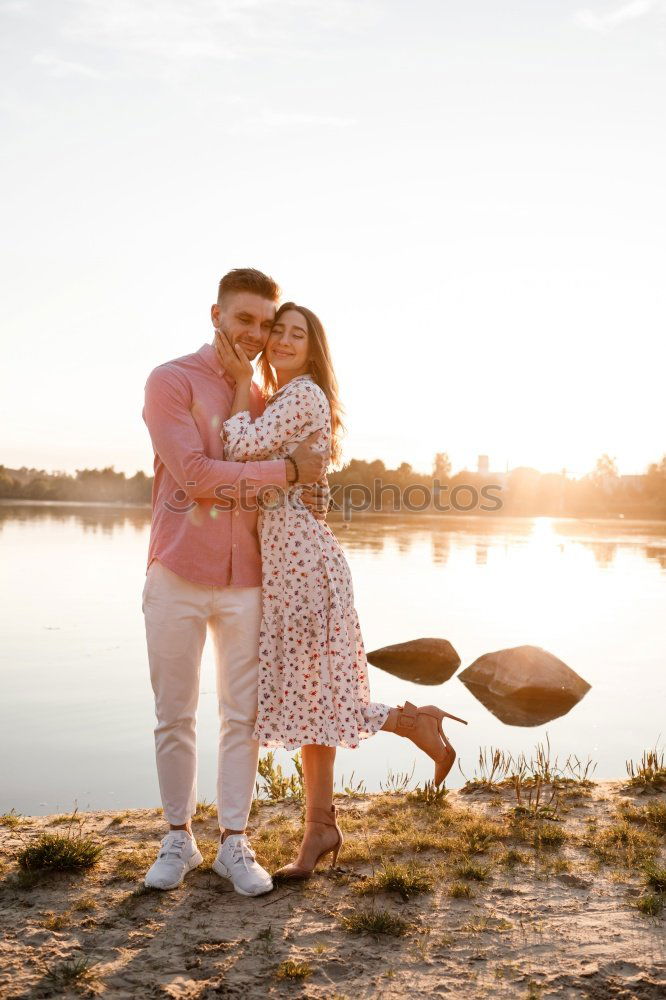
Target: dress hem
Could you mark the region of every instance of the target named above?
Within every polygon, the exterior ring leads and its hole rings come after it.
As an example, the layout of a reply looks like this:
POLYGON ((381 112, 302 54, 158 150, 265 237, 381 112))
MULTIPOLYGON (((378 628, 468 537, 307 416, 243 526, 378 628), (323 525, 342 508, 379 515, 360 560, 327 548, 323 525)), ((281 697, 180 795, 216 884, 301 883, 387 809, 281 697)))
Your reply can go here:
POLYGON ((263 739, 253 733, 253 738, 259 742, 260 747, 268 749, 283 749, 290 751, 301 749, 305 745, 312 745, 334 747, 344 749, 357 749, 362 741, 374 735, 381 730, 390 712, 391 706, 382 706, 385 710, 372 720, 376 724, 376 728, 358 731, 358 741, 354 743, 343 740, 331 743, 305 737, 298 737, 294 740, 286 741, 277 737, 267 737, 263 739))

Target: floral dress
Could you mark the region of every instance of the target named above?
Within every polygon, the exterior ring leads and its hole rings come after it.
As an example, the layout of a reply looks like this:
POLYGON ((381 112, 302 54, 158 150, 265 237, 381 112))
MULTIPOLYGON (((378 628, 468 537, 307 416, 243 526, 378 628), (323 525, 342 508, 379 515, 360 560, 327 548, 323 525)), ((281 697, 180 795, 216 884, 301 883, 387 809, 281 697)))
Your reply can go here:
MULTIPOLYGON (((258 687, 258 713, 253 735, 262 746, 295 749, 307 744, 356 748, 360 740, 381 729, 391 707, 370 701, 367 662, 353 596, 351 573, 342 550, 329 526, 313 517, 300 499, 303 486, 290 487, 284 500, 278 490, 262 491, 258 525, 261 545, 263 614, 260 635, 260 657, 258 687)), ((307 374, 291 380, 271 397, 263 414, 253 422, 247 410, 225 420, 221 432, 227 461, 264 460, 286 456, 307 436, 320 429, 317 443, 327 447, 331 437, 330 407, 325 393, 307 374)))

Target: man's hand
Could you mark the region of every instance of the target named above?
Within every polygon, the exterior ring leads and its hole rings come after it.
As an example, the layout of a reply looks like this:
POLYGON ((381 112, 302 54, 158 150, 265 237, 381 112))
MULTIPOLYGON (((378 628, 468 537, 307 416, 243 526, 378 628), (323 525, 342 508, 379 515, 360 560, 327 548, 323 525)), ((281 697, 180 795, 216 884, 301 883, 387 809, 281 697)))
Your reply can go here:
POLYGON ((319 521, 325 521, 329 506, 331 493, 326 475, 320 482, 306 487, 301 491, 300 498, 311 514, 319 521))
MULTIPOLYGON (((312 444, 321 431, 317 430, 307 437, 304 442, 300 443, 291 454, 298 467, 299 474, 298 479, 298 484, 310 485, 315 484, 323 477, 330 462, 330 447, 323 452, 315 450, 312 444)), ((293 483, 291 463, 287 463, 287 479, 293 483)))

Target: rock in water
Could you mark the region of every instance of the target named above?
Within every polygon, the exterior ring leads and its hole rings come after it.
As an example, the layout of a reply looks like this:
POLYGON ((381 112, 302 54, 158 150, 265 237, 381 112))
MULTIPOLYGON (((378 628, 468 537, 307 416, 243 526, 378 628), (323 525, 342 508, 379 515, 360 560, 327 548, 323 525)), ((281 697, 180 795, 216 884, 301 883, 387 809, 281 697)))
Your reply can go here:
POLYGON ((450 678, 460 666, 461 660, 457 652, 448 640, 436 638, 422 638, 380 648, 366 654, 370 663, 404 680, 427 685, 434 685, 442 683, 450 678))
POLYGON ((459 678, 479 701, 504 723, 517 726, 537 726, 564 715, 583 698, 591 686, 562 661, 540 647, 526 645, 483 654, 460 674, 459 678))

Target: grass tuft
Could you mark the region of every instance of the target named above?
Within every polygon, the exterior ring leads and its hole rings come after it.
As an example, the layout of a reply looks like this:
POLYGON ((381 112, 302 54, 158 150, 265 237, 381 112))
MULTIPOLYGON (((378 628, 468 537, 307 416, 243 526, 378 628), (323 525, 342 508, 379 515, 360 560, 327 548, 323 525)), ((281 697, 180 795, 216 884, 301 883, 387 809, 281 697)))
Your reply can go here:
POLYGON ((650 916, 658 916, 663 908, 664 904, 664 898, 662 893, 650 893, 639 898, 636 902, 636 908, 645 915, 650 916))
POLYGON ((58 931, 68 926, 69 922, 69 915, 65 913, 54 914, 52 911, 47 911, 44 915, 42 922, 43 926, 48 929, 58 931))
POLYGON ((48 969, 45 977, 48 985, 53 989, 60 991, 72 986, 91 983, 96 977, 95 970, 87 958, 83 958, 68 960, 48 969))
POLYGON ((644 872, 646 885, 656 893, 666 894, 666 867, 658 865, 653 862, 648 862, 645 866, 644 872))
POLYGON ((546 848, 560 848, 566 839, 566 833, 562 828, 553 823, 545 823, 535 828, 534 838, 533 842, 535 849, 546 848))
POLYGON ((632 802, 622 801, 618 808, 618 813, 621 819, 652 828, 660 834, 666 833, 666 801, 652 801, 644 806, 636 806, 632 802))
POLYGON ((98 904, 92 896, 85 896, 80 898, 73 903, 72 908, 74 911, 87 913, 95 911, 98 907, 98 904))
POLYGON ((488 877, 491 870, 491 865, 481 865, 472 861, 468 858, 464 858, 454 866, 455 874, 460 878, 480 882, 485 881, 488 877))
POLYGON ((472 898, 472 893, 469 884, 461 881, 455 881, 449 886, 448 895, 452 898, 472 898))
POLYGON ((301 962, 289 959, 280 963, 275 972, 275 977, 279 980, 301 980, 312 974, 312 967, 306 962, 301 962))
POLYGON ((507 848, 497 856, 497 862, 504 867, 511 868, 519 864, 523 865, 528 864, 530 859, 528 855, 514 848, 507 848))
POLYGON ((387 910, 373 909, 367 910, 360 910, 341 917, 341 924, 349 933, 366 934, 377 936, 383 935, 396 936, 403 936, 409 928, 409 922, 387 910))
POLYGON ((204 800, 201 801, 197 802, 195 812, 192 817, 192 822, 203 822, 210 818, 217 817, 217 806, 215 802, 208 802, 204 800))
POLYGON ((643 791, 659 791, 666 786, 666 758, 663 751, 657 751, 656 747, 653 749, 644 751, 640 760, 636 762, 630 759, 626 761, 626 768, 629 779, 629 785, 643 791))
POLYGON ((20 825, 23 819, 13 808, 10 812, 0 815, 0 825, 8 828, 13 829, 20 825))
POLYGON ((380 891, 397 891, 404 900, 417 893, 428 892, 432 890, 434 883, 432 876, 427 869, 412 862, 406 863, 387 863, 371 877, 358 884, 355 890, 358 894, 365 895, 380 891))
POLYGON ((56 834, 43 834, 18 853, 17 858, 20 868, 26 871, 73 871, 91 868, 96 864, 103 848, 89 837, 75 837, 56 834))
POLYGON ((621 864, 630 868, 644 865, 655 857, 658 847, 658 843, 653 835, 644 830, 632 828, 626 821, 609 826, 597 832, 591 827, 592 832, 583 842, 601 862, 621 864))
POLYGON ((408 801, 428 806, 442 807, 450 805, 447 800, 448 791, 444 785, 436 787, 433 782, 428 781, 423 786, 417 785, 407 796, 408 801))

